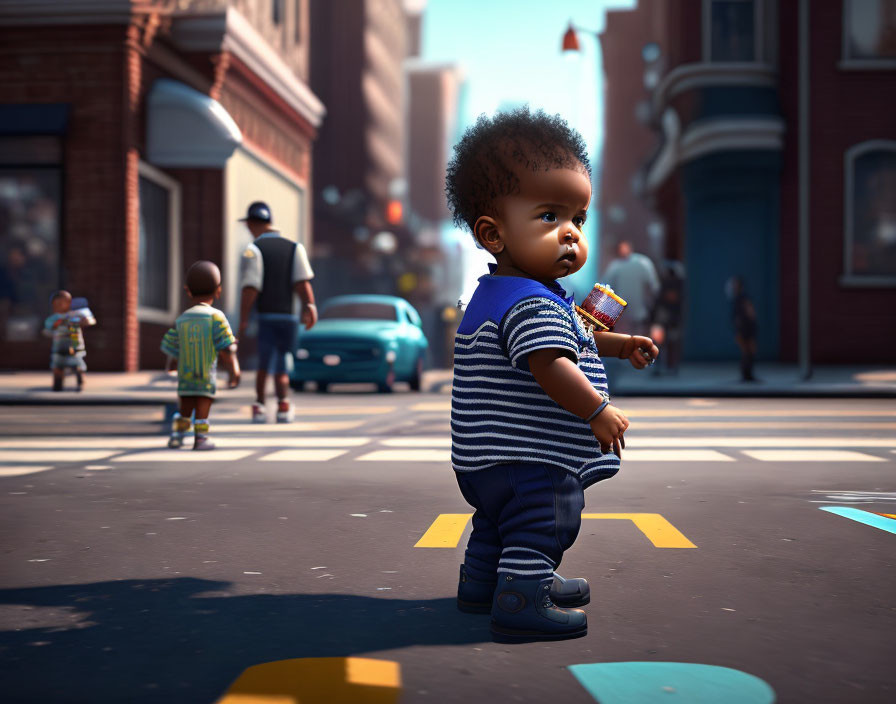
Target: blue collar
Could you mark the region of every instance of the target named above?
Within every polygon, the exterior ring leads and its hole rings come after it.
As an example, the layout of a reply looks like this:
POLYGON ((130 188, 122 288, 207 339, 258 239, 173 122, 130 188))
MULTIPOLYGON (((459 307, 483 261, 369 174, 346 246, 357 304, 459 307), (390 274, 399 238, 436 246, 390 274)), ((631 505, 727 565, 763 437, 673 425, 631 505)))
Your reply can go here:
MULTIPOLYGON (((564 288, 560 285, 558 281, 555 280, 548 284, 545 284, 546 288, 566 302, 572 308, 575 304, 575 295, 568 295, 564 288)), ((494 272, 496 271, 497 265, 493 263, 488 263, 489 274, 485 275, 478 280, 482 281, 485 277, 495 276, 494 272)))

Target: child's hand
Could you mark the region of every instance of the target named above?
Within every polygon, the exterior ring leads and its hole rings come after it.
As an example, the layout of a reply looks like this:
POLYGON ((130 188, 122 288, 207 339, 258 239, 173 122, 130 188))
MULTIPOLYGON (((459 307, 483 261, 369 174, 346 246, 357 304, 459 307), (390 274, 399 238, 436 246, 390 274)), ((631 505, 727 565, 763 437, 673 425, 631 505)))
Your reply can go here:
POLYGON ((599 441, 603 454, 612 451, 621 457, 621 451, 625 446, 623 434, 629 426, 629 422, 624 414, 616 406, 608 405, 591 421, 590 426, 595 438, 599 441))
POLYGON ((621 359, 629 359, 630 363, 637 369, 642 369, 654 362, 659 354, 659 350, 651 338, 644 336, 634 336, 629 337, 623 344, 618 356, 621 359))

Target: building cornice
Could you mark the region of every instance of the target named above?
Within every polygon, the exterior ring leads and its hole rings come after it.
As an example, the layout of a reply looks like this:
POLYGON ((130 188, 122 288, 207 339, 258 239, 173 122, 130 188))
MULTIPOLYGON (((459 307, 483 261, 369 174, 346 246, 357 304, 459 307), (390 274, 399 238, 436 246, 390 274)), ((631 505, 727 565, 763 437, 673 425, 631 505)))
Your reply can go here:
POLYGON ((0 25, 11 26, 85 24, 128 24, 135 12, 149 11, 154 8, 149 0, 1 0, 0 5, 0 25))
POLYGON ((651 100, 654 115, 660 115, 670 100, 683 92, 710 86, 730 86, 775 87, 777 75, 774 66, 769 64, 749 62, 743 63, 721 63, 701 62, 679 65, 666 74, 654 91, 651 100))
POLYGON ((231 52, 259 77, 293 109, 315 128, 319 126, 326 112, 322 103, 304 82, 300 80, 270 45, 239 11, 214 2, 210 8, 179 12, 149 0, 0 0, 0 25, 11 26, 129 24, 135 15, 153 12, 172 13, 172 40, 177 48, 184 51, 231 52))
POLYGON ((172 39, 178 48, 185 51, 229 51, 262 80, 293 109, 315 128, 319 127, 326 112, 324 105, 305 83, 301 81, 261 35, 254 28, 243 15, 232 7, 220 12, 174 16, 172 26, 172 39))

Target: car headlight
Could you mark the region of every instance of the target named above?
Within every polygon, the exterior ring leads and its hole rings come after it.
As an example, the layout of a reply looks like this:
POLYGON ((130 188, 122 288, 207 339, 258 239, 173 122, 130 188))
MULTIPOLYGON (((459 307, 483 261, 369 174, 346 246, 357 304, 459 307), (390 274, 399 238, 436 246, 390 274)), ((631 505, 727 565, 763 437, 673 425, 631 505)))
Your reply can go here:
POLYGON ((310 354, 308 350, 304 348, 298 348, 295 355, 297 359, 303 360, 309 358, 310 354))
POLYGON ((388 350, 385 355, 385 360, 389 363, 394 363, 397 357, 396 351, 392 350, 388 350))

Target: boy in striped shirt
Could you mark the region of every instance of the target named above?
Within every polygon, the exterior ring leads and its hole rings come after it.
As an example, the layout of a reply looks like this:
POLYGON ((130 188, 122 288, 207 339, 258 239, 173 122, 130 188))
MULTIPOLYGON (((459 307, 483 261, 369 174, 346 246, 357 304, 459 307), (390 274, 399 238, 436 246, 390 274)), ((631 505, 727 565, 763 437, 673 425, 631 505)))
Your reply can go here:
POLYGON ((185 288, 194 305, 183 313, 163 338, 161 350, 177 361, 179 408, 173 419, 171 436, 168 443, 169 448, 181 448, 191 425, 191 418, 195 413, 193 450, 211 450, 216 446, 209 438, 209 413, 216 391, 217 361, 219 354, 230 374, 229 388, 237 387, 240 379, 240 369, 236 354, 236 342, 225 314, 211 305, 221 294, 221 274, 219 268, 211 261, 196 261, 187 272, 185 288))
POLYGON ((456 224, 470 229, 478 244, 494 256, 489 275, 481 277, 456 335, 451 419, 452 463, 462 494, 474 508, 473 527, 460 573, 457 607, 468 612, 491 612, 491 630, 498 640, 549 640, 586 635, 586 614, 578 608, 591 600, 585 579, 564 579, 554 572, 579 532, 585 487, 617 473, 628 420, 609 400, 607 381, 600 354, 629 359, 635 368, 644 368, 659 352, 649 337, 590 332, 575 313, 574 302, 556 280, 577 272, 586 261, 588 244, 582 232, 591 193, 589 160, 582 138, 559 117, 523 108, 488 118, 482 116, 457 145, 447 173, 446 190, 456 224))

